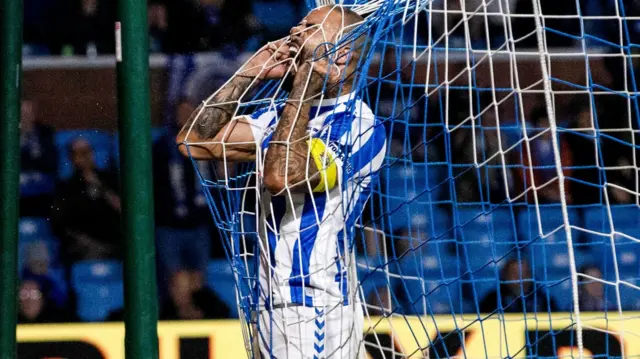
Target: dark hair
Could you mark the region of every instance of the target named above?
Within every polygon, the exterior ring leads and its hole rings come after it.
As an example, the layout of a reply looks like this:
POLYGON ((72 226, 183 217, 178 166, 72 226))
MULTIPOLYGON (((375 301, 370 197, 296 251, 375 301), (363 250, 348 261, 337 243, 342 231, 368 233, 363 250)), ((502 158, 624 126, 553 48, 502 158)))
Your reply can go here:
POLYGON ((536 125, 539 124, 539 123, 542 118, 548 118, 547 108, 541 105, 538 105, 531 113, 530 119, 532 123, 536 125))
POLYGON ((95 150, 92 143, 84 137, 82 136, 78 136, 73 138, 67 143, 66 147, 69 155, 73 154, 73 147, 76 142, 80 141, 84 141, 88 144, 92 151, 96 151, 95 150))
POLYGON ((511 258, 512 259, 508 259, 501 269, 500 274, 500 280, 504 280, 506 278, 507 270, 508 272, 510 266, 514 264, 517 264, 519 268, 522 268, 524 263, 525 264, 529 267, 528 261, 525 259, 511 258))
POLYGON ((585 273, 589 270, 591 269, 595 269, 599 271, 602 275, 602 271, 598 265, 594 264, 584 264, 586 265, 582 265, 578 270, 578 273, 585 273))

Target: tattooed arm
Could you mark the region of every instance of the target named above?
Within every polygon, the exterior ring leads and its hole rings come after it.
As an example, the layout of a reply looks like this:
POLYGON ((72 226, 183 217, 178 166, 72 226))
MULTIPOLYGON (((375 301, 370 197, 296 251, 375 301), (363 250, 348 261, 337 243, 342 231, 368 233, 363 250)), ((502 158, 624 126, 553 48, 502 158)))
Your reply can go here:
POLYGON ((287 189, 292 192, 309 193, 318 186, 321 179, 318 167, 310 155, 307 130, 311 105, 311 101, 305 99, 321 91, 324 79, 312 70, 310 64, 306 63, 300 67, 295 77, 293 87, 269 145, 264 165, 264 172, 263 185, 273 194, 280 194, 287 189))
POLYGON ((239 102, 250 87, 258 85, 261 80, 278 79, 283 77, 288 70, 291 63, 284 45, 284 40, 278 40, 263 47, 239 70, 229 82, 222 87, 205 108, 203 104, 196 110, 181 130, 176 139, 180 152, 186 156, 190 155, 195 159, 213 159, 240 162, 251 161, 255 159, 255 144, 249 122, 245 117, 235 116, 237 111, 239 102))
POLYGON ((203 108, 204 104, 196 110, 177 136, 176 141, 182 154, 186 156, 190 155, 195 159, 226 159, 230 161, 249 161, 255 158, 255 146, 250 126, 244 117, 234 117, 238 106, 238 101, 256 79, 249 77, 236 75, 233 79, 220 89, 211 101, 212 105, 203 108))

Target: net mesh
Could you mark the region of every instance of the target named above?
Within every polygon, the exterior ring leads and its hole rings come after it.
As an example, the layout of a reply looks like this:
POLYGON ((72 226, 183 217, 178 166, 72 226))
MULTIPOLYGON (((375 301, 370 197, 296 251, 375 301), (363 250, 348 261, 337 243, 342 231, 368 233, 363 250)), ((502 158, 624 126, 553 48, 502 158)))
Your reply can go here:
MULTIPOLYGON (((368 16, 352 36, 366 35, 367 55, 359 58, 356 90, 387 130, 387 150, 378 178, 347 247, 356 254, 358 287, 349 289, 364 307, 365 347, 372 358, 395 358, 412 356, 484 358, 493 357, 621 357, 626 345, 627 357, 638 355, 629 344, 640 332, 623 324, 630 318, 626 311, 640 309, 640 243, 640 221, 637 152, 639 117, 636 82, 637 6, 628 1, 515 1, 511 0, 423 1, 382 0, 352 5, 357 12, 368 16)), ((261 186, 255 175, 255 165, 218 161, 213 175, 200 174, 215 222, 220 229, 236 281, 248 352, 255 354, 256 316, 260 286, 256 278, 260 252, 259 215, 261 186)), ((279 102, 287 96, 279 81, 270 81, 239 101, 238 115, 279 102)))

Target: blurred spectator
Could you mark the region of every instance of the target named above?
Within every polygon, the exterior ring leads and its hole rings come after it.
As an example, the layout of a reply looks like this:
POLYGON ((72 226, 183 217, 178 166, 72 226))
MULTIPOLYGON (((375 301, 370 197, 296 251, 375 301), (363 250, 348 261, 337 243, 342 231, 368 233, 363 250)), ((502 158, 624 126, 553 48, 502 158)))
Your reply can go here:
POLYGON ((22 273, 23 280, 30 280, 34 281, 38 284, 42 291, 56 307, 62 308, 66 304, 67 298, 67 294, 64 287, 63 278, 55 278, 50 270, 51 258, 51 254, 47 245, 44 241, 35 241, 28 246, 26 252, 26 263, 22 273))
MULTIPOLYGON (((505 120, 500 118, 490 93, 485 91, 480 97, 480 101, 474 114, 459 118, 460 121, 466 120, 467 122, 453 133, 454 149, 452 163, 460 166, 454 169, 454 176, 456 180, 456 194, 459 201, 464 201, 500 203, 506 199, 507 189, 512 187, 513 179, 511 168, 507 167, 508 163, 503 163, 503 158, 499 153, 510 147, 509 137, 504 129, 498 130, 498 120, 502 121, 499 125, 506 126, 505 120), (476 125, 472 127, 471 116, 478 117, 474 120, 476 125), (476 170, 476 164, 483 164, 480 168, 476 170)), ((509 160, 508 156, 504 156, 505 162, 509 160)), ((459 113, 465 113, 461 109, 459 113)))
MULTIPOLYGON (((205 197, 193 164, 190 159, 184 157, 179 153, 175 144, 175 137, 178 130, 176 126, 169 125, 165 134, 155 144, 153 150, 153 165, 154 179, 156 232, 159 269, 162 278, 161 283, 166 283, 177 273, 184 270, 189 271, 194 286, 202 286, 204 282, 204 274, 210 257, 211 237, 208 226, 210 219, 209 211, 205 197)), ((182 100, 177 108, 177 120, 179 124, 185 123, 195 108, 188 100, 182 100)), ((199 170, 205 178, 212 178, 208 173, 210 164, 206 162, 198 162, 199 170)))
POLYGON ((610 203, 617 204, 627 204, 636 202, 637 195, 629 192, 635 192, 637 187, 636 182, 639 180, 636 173, 637 169, 626 156, 622 156, 617 159, 616 164, 617 170, 609 171, 607 179, 609 183, 617 185, 621 188, 609 186, 607 187, 610 203), (627 190, 620 189, 622 188, 626 189, 627 190))
POLYGON ((367 297, 367 314, 370 316, 381 316, 390 315, 392 312, 394 303, 388 286, 376 286, 369 294, 367 297))
POLYGON ((233 54, 243 51, 246 44, 250 37, 263 30, 260 25, 259 20, 252 12, 251 4, 251 0, 200 0, 204 11, 208 27, 208 34, 209 48, 213 50, 224 50, 233 54))
POLYGON ((54 306, 46 295, 42 291, 38 282, 31 280, 24 280, 19 287, 19 302, 18 323, 48 323, 71 322, 78 320, 73 314, 54 306))
POLYGON ((163 304, 160 316, 160 320, 187 320, 216 319, 229 318, 230 312, 228 307, 214 293, 204 286, 194 286, 190 273, 184 271, 180 271, 173 276, 169 285, 169 299, 163 304))
POLYGON ((531 268, 526 260, 511 259, 502 267, 499 292, 494 291, 487 294, 482 300, 480 304, 480 311, 484 313, 491 313, 498 309, 504 312, 542 312, 557 311, 557 306, 552 298, 547 299, 546 292, 535 286, 535 281, 531 273, 531 268))
POLYGON ((67 261, 74 261, 86 259, 100 259, 116 257, 120 255, 122 235, 120 225, 120 199, 117 192, 116 179, 110 173, 96 169, 93 148, 85 139, 75 139, 70 145, 70 157, 74 170, 70 179, 60 184, 57 189, 52 218, 55 231, 62 242, 63 255, 67 261))
POLYGON ((597 159, 594 125, 592 120, 591 111, 587 101, 586 106, 581 104, 573 105, 570 123, 569 126, 572 132, 562 133, 560 138, 566 138, 567 143, 572 153, 579 154, 573 157, 572 165, 575 167, 572 171, 572 177, 579 181, 571 181, 571 187, 573 203, 578 204, 601 203, 601 199, 602 191, 593 186, 588 185, 580 182, 590 183, 594 185, 599 185, 603 182, 600 178, 597 159))
POLYGON ((38 56, 59 53, 63 36, 63 16, 65 12, 64 1, 60 0, 24 0, 24 24, 23 39, 24 43, 23 52, 25 56, 38 56))
POLYGON ((149 23, 152 42, 152 50, 175 54, 187 54, 199 51, 212 50, 224 50, 230 52, 234 57, 243 50, 247 40, 260 29, 258 19, 251 13, 251 3, 247 0, 231 1, 225 0, 152 0, 149 5, 149 23))
POLYGON ((114 25, 116 18, 116 11, 115 2, 107 0, 74 0, 68 4, 69 7, 66 13, 66 43, 72 46, 74 54, 82 54, 90 56, 94 56, 98 54, 109 54, 114 53, 115 48, 114 33, 114 25))
POLYGON ((150 52, 154 53, 163 51, 163 43, 165 40, 165 34, 168 28, 168 16, 166 7, 160 3, 152 2, 148 7, 148 12, 149 34, 151 44, 150 48, 150 52))
MULTIPOLYGON (((577 16, 578 12, 574 1, 540 0, 541 14, 545 15, 544 24, 545 29, 552 29, 555 31, 543 31, 543 34, 546 46, 551 47, 570 47, 575 45, 577 41, 573 38, 581 35, 580 21, 577 16), (563 16, 572 16, 574 18, 560 17, 563 16)), ((530 1, 518 1, 514 10, 512 7, 509 12, 514 14, 529 15, 516 18, 517 20, 512 18, 511 22, 513 27, 514 37, 517 41, 518 51, 525 48, 529 49, 538 47, 538 38, 536 32, 536 27, 534 17, 533 3, 530 1)))
POLYGON ((21 151, 20 196, 20 216, 47 216, 50 212, 56 180, 58 159, 57 150, 54 143, 53 131, 50 127, 38 123, 36 103, 29 99, 23 99, 21 104, 20 141, 21 151))
MULTIPOLYGON (((538 107, 533 112, 531 116, 535 129, 530 130, 529 138, 535 136, 537 137, 529 142, 530 153, 532 158, 530 158, 525 146, 522 153, 523 159, 524 169, 516 172, 520 175, 519 179, 523 185, 518 188, 528 189, 534 186, 537 188, 538 201, 541 203, 560 203, 560 192, 557 177, 555 156, 553 148, 553 135, 550 129, 550 124, 545 107, 538 107), (531 173, 528 171, 532 171, 535 183, 531 183, 531 173), (538 188, 545 184, 544 188, 538 188), (553 182, 547 183, 552 180, 553 182)), ((560 154, 561 162, 565 178, 572 176, 572 168, 574 159, 573 152, 565 137, 560 136, 559 140, 560 154)), ((573 203, 571 192, 572 181, 565 181, 564 184, 566 199, 568 203, 573 203)), ((533 202, 534 198, 532 194, 528 196, 529 201, 533 202)))
POLYGON ((202 7, 198 0, 151 0, 148 9, 150 31, 152 42, 152 50, 173 54, 186 54, 206 50, 208 46, 206 17, 202 7))
POLYGON ((580 311, 592 311, 597 312, 608 310, 604 293, 604 288, 603 283, 599 281, 602 280, 602 274, 599 268, 595 266, 586 266, 577 271, 594 279, 587 278, 580 276, 579 299, 580 311))

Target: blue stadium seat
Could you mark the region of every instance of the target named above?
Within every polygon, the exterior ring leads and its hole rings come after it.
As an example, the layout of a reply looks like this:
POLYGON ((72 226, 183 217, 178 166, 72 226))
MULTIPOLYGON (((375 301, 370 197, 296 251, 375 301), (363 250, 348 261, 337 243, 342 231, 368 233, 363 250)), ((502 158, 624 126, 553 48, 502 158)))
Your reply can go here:
POLYGON ((49 258, 49 267, 58 267, 61 263, 59 255, 59 242, 52 237, 47 238, 45 237, 41 238, 37 238, 28 238, 26 239, 20 238, 18 246, 18 268, 20 272, 24 269, 27 260, 27 256, 30 246, 34 245, 38 243, 43 243, 46 247, 48 252, 49 258))
POLYGON ((45 218, 35 217, 22 217, 19 221, 19 233, 21 239, 32 238, 41 238, 48 237, 52 236, 51 226, 49 221, 45 218))
POLYGON ((490 277, 481 277, 475 276, 465 281, 465 296, 471 307, 469 310, 474 312, 480 309, 472 303, 476 303, 479 305, 486 296, 490 293, 497 290, 500 284, 500 283, 497 279, 497 275, 490 277))
POLYGON ((455 211, 459 225, 458 232, 458 246, 464 267, 464 271, 474 272, 474 276, 485 277, 481 272, 488 272, 488 275, 493 275, 497 263, 504 260, 512 254, 516 237, 516 227, 511 214, 507 208, 500 208, 492 210, 474 206, 465 207, 461 206, 455 211))
POLYGON ((90 283, 85 283, 81 286, 76 288, 77 294, 77 313, 81 320, 86 321, 100 321, 105 320, 110 313, 123 307, 124 303, 123 286, 122 282, 106 283, 102 284, 90 283))
POLYGON ((278 32, 276 33, 286 32, 299 21, 295 10, 290 2, 266 1, 255 1, 253 4, 253 13, 261 22, 263 26, 271 32, 278 32))
POLYGON ((69 155, 68 146, 75 139, 80 137, 88 141, 92 146, 94 150, 96 166, 100 169, 106 169, 111 165, 113 158, 113 136, 103 131, 95 130, 68 130, 55 132, 55 142, 59 152, 59 176, 63 179, 69 178, 72 174, 73 170, 69 155))
POLYGON ((76 263, 72 266, 72 285, 76 288, 82 287, 86 284, 117 283, 123 281, 122 263, 115 260, 89 260, 76 263))
POLYGON ((406 314, 436 314, 461 313, 465 304, 461 296, 461 286, 462 282, 459 280, 451 282, 447 284, 443 281, 429 280, 419 281, 421 280, 404 280, 405 284, 397 290, 406 297, 405 310, 406 314))
POLYGON ((445 278, 458 277, 460 274, 460 270, 457 266, 451 264, 456 263, 457 259, 456 255, 452 255, 447 247, 447 243, 436 243, 432 240, 425 248, 424 254, 422 258, 422 263, 425 275, 425 278, 436 279, 441 279, 445 278))
POLYGON ((615 279, 617 269, 618 273, 622 279, 640 277, 640 244, 631 240, 620 236, 616 236, 614 247, 610 243, 601 243, 590 245, 591 252, 590 257, 593 263, 598 265, 602 272, 604 277, 611 280, 615 279), (614 263, 614 252, 616 261, 614 263))
MULTIPOLYGON (((626 284, 629 284, 640 287, 640 280, 636 278, 632 280, 628 280, 624 283, 620 283, 618 287, 619 288, 621 305, 623 310, 631 311, 640 310, 640 290, 626 284)), ((611 285, 605 285, 606 293, 609 304, 609 310, 617 310, 617 298, 616 287, 611 285)))
POLYGON ((573 307, 572 304, 572 291, 571 280, 570 276, 560 280, 549 281, 545 283, 547 289, 551 297, 554 301, 558 307, 558 311, 571 311, 573 307))
MULTIPOLYGON (((112 145, 111 152, 113 156, 113 161, 114 165, 118 168, 120 167, 120 157, 119 138, 119 134, 115 133, 111 141, 112 145)), ((167 127, 154 127, 151 129, 152 143, 154 144, 163 136, 168 132, 167 127)))
POLYGON ((474 278, 496 278, 496 272, 499 273, 501 268, 508 259, 512 257, 505 247, 501 246, 496 246, 495 252, 491 247, 488 248, 473 244, 466 246, 462 245, 460 250, 463 255, 462 255, 458 265, 462 266, 461 270, 474 278), (464 251, 466 251, 466 256, 464 255, 464 251))
POLYGON ((386 191, 386 206, 385 211, 389 213, 389 220, 392 232, 404 228, 410 228, 426 234, 428 238, 440 236, 451 228, 449 218, 440 210, 433 205, 438 199, 443 186, 438 186, 440 176, 436 165, 424 163, 416 163, 409 167, 400 163, 382 169, 382 183, 386 191))
MULTIPOLYGON (((518 216, 518 226, 519 242, 523 241, 542 240, 539 233, 537 213, 535 207, 531 206, 522 211, 518 216)), ((552 231, 563 225, 563 218, 560 206, 556 205, 551 206, 539 205, 540 213, 540 222, 544 236, 548 234, 552 231)), ((570 224, 578 226, 582 225, 578 212, 575 208, 568 208, 568 215, 570 224)), ((563 228, 543 240, 546 242, 558 242, 565 241, 565 233, 563 228)))
POLYGON ((381 287, 385 287, 390 284, 387 279, 387 273, 383 270, 368 269, 366 268, 358 267, 358 279, 362 289, 362 295, 366 301, 370 296, 374 296, 374 292, 376 288, 381 287))
POLYGON ((485 242, 497 244, 514 244, 517 237, 516 224, 508 209, 496 209, 486 214, 480 207, 462 207, 453 212, 457 214, 459 222, 459 233, 461 240, 466 243, 477 242, 485 242))
MULTIPOLYGON (((567 242, 562 242, 558 243, 554 242, 546 243, 537 241, 528 246, 527 255, 528 262, 532 269, 533 273, 538 281, 555 281, 570 277, 570 272, 571 268, 567 242)), ((576 263, 576 267, 579 268, 584 264, 590 262, 591 258, 581 251, 574 250, 574 259, 576 263)))
MULTIPOLYGON (((619 205, 610 207, 613 220, 614 230, 634 237, 640 239, 640 226, 637 224, 640 223, 640 208, 634 205, 619 205)), ((611 233, 611 224, 609 218, 607 207, 603 206, 599 207, 594 207, 586 208, 584 212, 585 222, 585 228, 591 230, 604 233, 611 233)), ((608 241, 608 238, 601 236, 591 235, 592 241, 608 241)))
MULTIPOLYGON (((234 275, 228 260, 211 260, 207 268, 207 283, 211 290, 229 307, 232 317, 237 318, 239 314, 238 311, 236 299, 236 284, 234 275)), ((248 293, 248 289, 244 288, 242 293, 248 293)))

